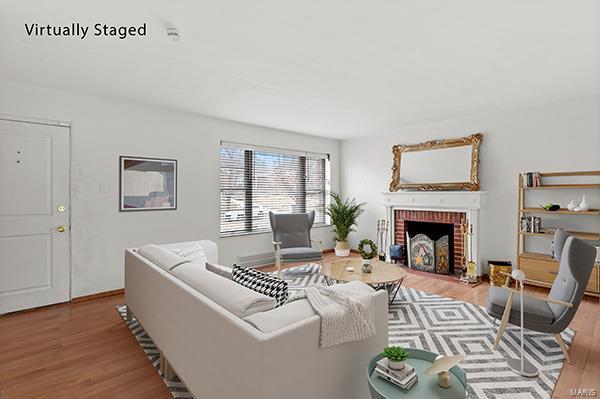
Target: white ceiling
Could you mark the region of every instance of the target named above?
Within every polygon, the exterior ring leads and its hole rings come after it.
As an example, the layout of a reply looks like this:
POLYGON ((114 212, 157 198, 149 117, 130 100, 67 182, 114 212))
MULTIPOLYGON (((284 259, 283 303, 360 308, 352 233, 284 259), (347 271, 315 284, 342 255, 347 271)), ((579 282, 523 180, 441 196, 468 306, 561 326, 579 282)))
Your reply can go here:
POLYGON ((106 97, 130 100, 282 129, 337 138, 391 132, 403 126, 542 103, 572 97, 600 94, 600 0, 295 0, 210 0, 111 0, 93 1, 71 0, 0 0, 0 79, 106 97), (148 22, 148 37, 123 40, 100 38, 28 38, 23 23, 45 24, 100 23, 134 25, 148 22), (177 25, 183 37, 178 43, 167 40, 164 25, 177 25))

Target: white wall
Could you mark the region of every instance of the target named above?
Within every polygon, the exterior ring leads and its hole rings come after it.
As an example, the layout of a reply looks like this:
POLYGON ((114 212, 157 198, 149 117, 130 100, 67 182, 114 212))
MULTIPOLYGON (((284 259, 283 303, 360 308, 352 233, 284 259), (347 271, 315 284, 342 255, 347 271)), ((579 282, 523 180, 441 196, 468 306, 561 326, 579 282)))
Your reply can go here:
MULTIPOLYGON (((344 140, 342 146, 341 183, 344 195, 356 197, 358 201, 367 202, 365 214, 360 218, 357 232, 351 235, 351 243, 354 247, 358 240, 365 237, 375 238, 376 220, 385 216, 381 193, 387 191, 390 183, 392 159, 391 148, 393 144, 412 144, 433 139, 454 138, 480 132, 484 134, 480 157, 480 178, 483 190, 489 190, 486 227, 481 234, 485 234, 486 247, 482 248, 482 260, 499 259, 515 260, 517 205, 517 173, 525 171, 568 171, 600 169, 600 99, 589 97, 552 103, 532 108, 509 112, 484 115, 404 128, 394 134, 344 140)), ((532 198, 528 205, 535 206, 539 203, 557 202, 565 206, 571 198, 581 198, 582 192, 567 191, 540 192, 538 198, 532 198)), ((572 229, 600 231, 599 219, 588 218, 583 221, 580 216, 568 216, 560 219, 560 224, 565 223, 572 229)), ((543 251, 549 246, 549 239, 543 238, 527 239, 531 250, 543 251)), ((598 194, 587 197, 594 207, 598 209, 598 194)), ((445 167, 440 165, 423 165, 424 168, 445 167)), ((552 225, 552 218, 546 218, 545 225, 552 225)))
MULTIPOLYGON (((331 153, 331 190, 339 190, 339 141, 331 140, 221 120, 148 106, 4 82, 0 82, 0 113, 67 121, 71 121, 72 163, 71 181, 72 261, 72 297, 123 288, 123 250, 127 247, 148 243, 161 243, 205 238, 217 241, 220 247, 220 259, 225 264, 236 262, 237 256, 267 252, 273 249, 269 233, 219 239, 219 186, 218 165, 220 140, 245 142, 319 152, 331 153), (118 185, 119 175, 118 160, 120 155, 173 158, 178 160, 178 209, 173 211, 119 213, 118 208, 118 185), (99 193, 99 184, 106 185, 106 193, 99 193)), ((327 247, 332 247, 330 228, 316 228, 315 238, 326 240, 327 247)))

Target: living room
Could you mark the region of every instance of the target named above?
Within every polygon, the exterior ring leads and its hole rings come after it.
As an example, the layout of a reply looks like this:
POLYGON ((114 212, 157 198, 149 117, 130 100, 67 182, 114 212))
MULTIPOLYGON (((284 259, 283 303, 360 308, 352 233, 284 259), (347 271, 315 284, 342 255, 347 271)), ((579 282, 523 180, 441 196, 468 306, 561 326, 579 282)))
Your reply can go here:
MULTIPOLYGON (((597 396, 600 367, 599 241, 600 227, 600 6, 596 0, 507 2, 443 1, 278 3, 108 2, 53 2, 5 0, 0 10, 0 97, 1 181, 0 252, 0 398, 151 397, 290 397, 537 397, 597 396), (217 264, 222 273, 259 271, 285 282, 286 294, 259 292, 266 308, 244 309, 242 317, 208 293, 220 294, 222 281, 208 274, 206 263, 217 264), (370 299, 371 334, 326 347, 326 317, 314 299, 329 292, 329 299, 366 293, 370 299), (375 362, 387 346, 408 351, 407 366, 417 368, 415 385, 405 390, 375 375, 375 362), (287 214, 311 241, 302 255, 287 251, 288 234, 276 218, 287 214), (539 307, 519 320, 521 288, 539 307), (335 220, 333 213, 346 205, 359 207, 354 218, 335 220), (205 253, 201 259, 175 265, 189 248, 205 253), (184 274, 200 262, 206 280, 184 274), (431 375, 418 368, 427 362, 439 371, 431 375), (262 296, 278 299, 274 310, 262 296), (173 270, 160 268, 161 261, 171 262, 173 270), (205 306, 194 312, 194 300, 205 306), (241 359, 220 359, 236 353, 241 359)), ((334 340, 353 329, 334 323, 334 340)))

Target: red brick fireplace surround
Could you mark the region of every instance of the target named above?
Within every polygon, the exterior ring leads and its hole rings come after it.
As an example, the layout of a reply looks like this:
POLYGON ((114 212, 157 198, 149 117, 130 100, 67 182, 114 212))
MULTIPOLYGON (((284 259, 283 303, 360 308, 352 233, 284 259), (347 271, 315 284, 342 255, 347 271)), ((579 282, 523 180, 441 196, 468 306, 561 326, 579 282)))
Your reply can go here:
POLYGON ((461 261, 463 250, 463 237, 460 230, 460 225, 466 223, 466 213, 462 212, 436 211, 408 210, 394 209, 394 238, 395 244, 406 246, 405 221, 429 222, 438 223, 453 224, 454 248, 454 274, 459 276, 461 272, 461 261))

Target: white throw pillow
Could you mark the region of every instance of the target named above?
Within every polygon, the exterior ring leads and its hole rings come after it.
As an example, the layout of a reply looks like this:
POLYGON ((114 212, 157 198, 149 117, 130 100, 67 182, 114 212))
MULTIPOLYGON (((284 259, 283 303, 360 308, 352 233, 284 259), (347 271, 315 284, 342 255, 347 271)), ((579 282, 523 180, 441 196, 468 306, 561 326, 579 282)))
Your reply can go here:
POLYGON ((192 262, 197 261, 206 262, 206 255, 200 243, 196 242, 192 246, 183 248, 169 248, 171 251, 182 258, 192 261, 192 262))
POLYGON ((197 262, 182 265, 174 269, 171 274, 216 303, 235 315, 241 318, 246 317, 258 312, 261 312, 275 308, 277 304, 275 299, 265 295, 261 294, 214 273, 207 270, 203 267, 199 267, 197 262))
POLYGON ((180 265, 191 262, 189 260, 176 255, 172 252, 166 249, 156 245, 152 244, 148 244, 141 247, 137 250, 137 253, 150 261, 159 267, 166 271, 170 271, 180 265))

